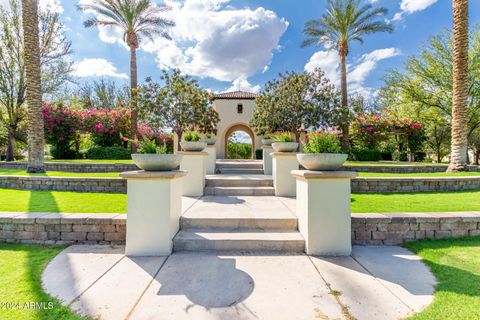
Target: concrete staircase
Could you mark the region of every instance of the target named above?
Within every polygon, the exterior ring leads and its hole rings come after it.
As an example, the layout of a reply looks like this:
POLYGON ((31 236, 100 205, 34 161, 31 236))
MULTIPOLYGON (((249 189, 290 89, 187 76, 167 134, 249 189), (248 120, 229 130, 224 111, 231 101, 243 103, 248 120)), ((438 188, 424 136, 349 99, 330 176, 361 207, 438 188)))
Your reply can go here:
POLYGON ((217 173, 220 174, 264 174, 263 168, 263 164, 261 160, 217 160, 216 165, 217 173))
POLYGON ((303 252, 305 248, 305 241, 298 231, 297 218, 281 201, 273 197, 246 197, 242 200, 236 197, 204 197, 181 217, 181 229, 174 239, 174 251, 229 251, 294 252, 303 252))
POLYGON ((206 180, 205 195, 234 196, 271 196, 275 194, 275 191, 273 185, 273 180, 271 176, 260 174, 221 174, 217 175, 207 175, 206 180))

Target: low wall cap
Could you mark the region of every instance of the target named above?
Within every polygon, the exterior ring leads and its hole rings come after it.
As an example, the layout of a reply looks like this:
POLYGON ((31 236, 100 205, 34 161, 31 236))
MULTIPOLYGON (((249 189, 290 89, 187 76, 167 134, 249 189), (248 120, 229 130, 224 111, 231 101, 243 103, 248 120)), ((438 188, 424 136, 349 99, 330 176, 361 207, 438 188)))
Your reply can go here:
POLYGON ((297 152, 273 152, 269 154, 274 158, 277 157, 297 157, 295 156, 299 153, 297 152))
POLYGON ((207 156, 208 154, 208 152, 204 151, 179 151, 175 153, 177 154, 186 155, 207 156))
POLYGON ((180 178, 186 176, 188 172, 184 170, 162 171, 150 171, 138 170, 136 171, 132 171, 124 172, 120 173, 120 177, 127 179, 166 179, 164 180, 180 178))
POLYGON ((306 180, 311 179, 350 179, 355 178, 358 174, 357 172, 345 171, 323 171, 303 170, 292 170, 291 173, 294 177, 304 179, 306 180))

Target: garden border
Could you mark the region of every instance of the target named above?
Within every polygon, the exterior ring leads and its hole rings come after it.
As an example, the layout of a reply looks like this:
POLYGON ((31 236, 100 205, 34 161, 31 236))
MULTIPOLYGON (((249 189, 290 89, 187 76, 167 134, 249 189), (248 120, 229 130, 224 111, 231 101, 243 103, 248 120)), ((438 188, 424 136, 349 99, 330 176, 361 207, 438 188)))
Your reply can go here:
MULTIPOLYGON (((45 162, 45 167, 46 171, 56 171, 71 172, 86 173, 119 172, 139 170, 135 164, 131 163, 80 163, 58 162, 45 162)), ((26 170, 27 166, 27 162, 0 162, 0 168, 3 169, 26 170)))

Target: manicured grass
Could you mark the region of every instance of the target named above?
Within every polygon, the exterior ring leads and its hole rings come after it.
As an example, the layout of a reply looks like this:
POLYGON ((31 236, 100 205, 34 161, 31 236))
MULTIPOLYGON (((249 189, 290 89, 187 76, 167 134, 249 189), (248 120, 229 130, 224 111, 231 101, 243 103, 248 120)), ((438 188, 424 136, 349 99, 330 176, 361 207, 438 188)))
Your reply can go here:
POLYGON ((29 174, 24 170, 6 169, 0 169, 0 175, 9 175, 32 176, 46 176, 55 177, 53 176, 60 177, 114 177, 119 178, 119 172, 113 172, 83 173, 73 172, 53 171, 49 171, 46 173, 41 173, 29 174))
POLYGON ((0 211, 25 212, 54 212, 77 213, 126 213, 126 194, 97 193, 62 192, 58 191, 34 191, 6 189, 0 189, 0 211))
POLYGON ((354 165, 361 166, 403 166, 407 165, 414 166, 428 166, 432 165, 437 166, 443 166, 447 167, 449 165, 447 164, 430 163, 424 162, 411 162, 389 161, 348 161, 344 164, 350 166, 356 166, 354 165))
POLYGON ((460 211, 480 211, 480 191, 475 190, 473 191, 437 192, 401 193, 382 193, 378 194, 362 193, 352 194, 352 213, 392 212, 437 212, 460 211))
POLYGON ((437 279, 437 283, 434 302, 422 312, 412 317, 411 320, 476 319, 480 319, 480 237, 473 237, 471 238, 442 240, 430 241, 429 240, 407 243, 405 246, 420 256, 429 267, 437 279))
POLYGON ((406 177, 404 178, 413 177, 451 177, 472 176, 480 176, 480 172, 469 172, 449 173, 445 172, 425 173, 385 173, 363 172, 359 172, 359 177, 376 177, 380 178, 389 177, 400 177, 398 178, 406 177))
MULTIPOLYGON (((4 189, 0 189, 0 211, 25 212, 56 212, 79 213, 126 213, 126 194, 64 192, 58 191, 35 191, 4 189)), ((352 213, 389 212, 435 212, 458 211, 480 211, 480 191, 458 191, 456 192, 428 192, 414 193, 352 194, 352 213)))
POLYGON ((42 289, 41 284, 41 275, 43 270, 49 261, 55 257, 65 247, 61 246, 46 246, 19 244, 0 244, 0 303, 13 303, 13 307, 18 307, 18 303, 21 308, 16 308, 0 309, 0 319, 31 320, 40 320, 61 319, 65 320, 82 319, 87 319, 76 315, 70 312, 68 308, 63 306, 54 298, 45 293, 42 289), (28 307, 31 303, 42 303, 47 308, 43 309, 24 308, 26 302, 28 307))

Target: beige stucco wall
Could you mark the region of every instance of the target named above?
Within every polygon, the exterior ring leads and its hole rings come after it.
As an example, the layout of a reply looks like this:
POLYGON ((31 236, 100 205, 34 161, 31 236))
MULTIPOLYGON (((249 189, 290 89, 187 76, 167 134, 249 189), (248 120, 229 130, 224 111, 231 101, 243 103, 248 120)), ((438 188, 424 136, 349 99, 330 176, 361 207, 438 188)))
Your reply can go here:
MULTIPOLYGON (((225 158, 225 146, 226 134, 231 127, 238 125, 249 127, 249 122, 253 114, 254 108, 256 107, 254 99, 216 99, 213 104, 213 108, 219 113, 220 121, 217 127, 217 137, 216 142, 217 154, 217 158, 221 159, 225 158), (237 113, 237 104, 243 104, 243 113, 237 113)), ((256 136, 253 132, 253 153, 257 149, 261 149, 261 137, 256 136)))

